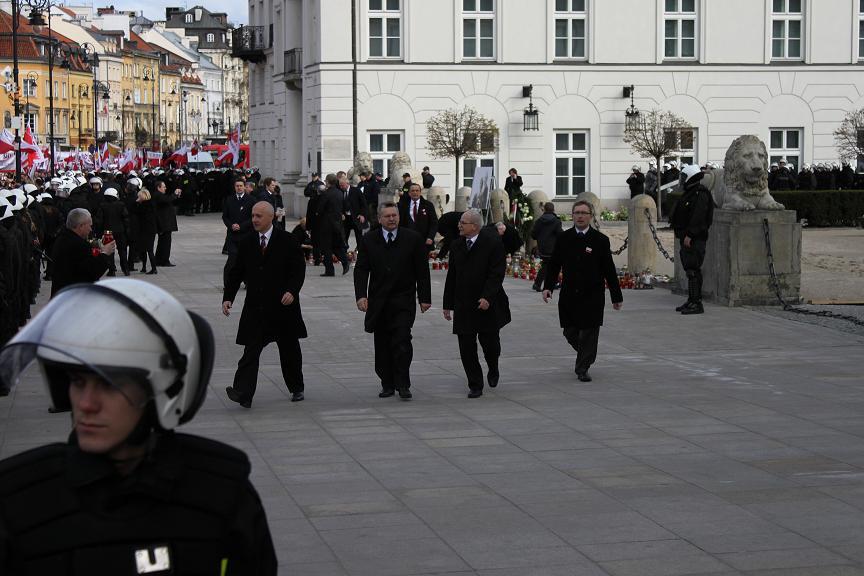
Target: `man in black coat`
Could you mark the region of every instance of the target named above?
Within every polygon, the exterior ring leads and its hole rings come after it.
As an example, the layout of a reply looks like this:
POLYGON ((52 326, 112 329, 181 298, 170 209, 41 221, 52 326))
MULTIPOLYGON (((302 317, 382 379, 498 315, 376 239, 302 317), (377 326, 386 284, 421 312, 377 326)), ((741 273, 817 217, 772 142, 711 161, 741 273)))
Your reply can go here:
POLYGON ((531 237, 537 241, 537 252, 541 259, 541 268, 537 273, 535 281, 532 287, 535 291, 540 292, 545 280, 550 258, 554 251, 555 244, 558 237, 563 231, 562 222, 555 212, 555 205, 551 202, 544 203, 544 214, 539 217, 532 227, 531 237))
POLYGON ((276 342, 279 352, 282 375, 294 402, 304 400, 304 383, 302 369, 302 355, 299 339, 307 337, 307 330, 302 318, 299 295, 305 279, 305 260, 300 247, 291 234, 273 226, 274 210, 268 202, 260 201, 252 207, 251 222, 255 233, 249 234, 239 242, 237 262, 228 272, 223 298, 222 311, 228 317, 242 280, 248 285, 236 341, 245 347, 235 375, 233 385, 226 389, 228 398, 246 408, 250 407, 256 389, 260 354, 269 343, 276 342))
POLYGON ((77 208, 70 211, 67 216, 66 227, 59 235, 54 245, 53 251, 51 256, 54 262, 53 278, 51 290, 51 297, 67 286, 79 283, 92 283, 99 279, 109 268, 109 255, 113 260, 113 254, 116 248, 116 242, 112 242, 101 247, 99 255, 94 255, 88 240, 93 224, 91 216, 88 210, 81 208, 77 208))
POLYGON ((422 178, 423 188, 426 189, 430 188, 434 185, 435 177, 431 174, 429 166, 424 166, 421 173, 422 178))
MULTIPOLYGON (((113 187, 104 189, 101 207, 101 218, 105 231, 111 231, 117 246, 121 270, 124 276, 129 276, 128 252, 129 228, 129 215, 124 202, 119 199, 119 192, 113 187)), ((116 267, 112 254, 110 261, 108 276, 116 276, 116 267)))
POLYGON ((434 239, 438 229, 438 219, 434 204, 422 197, 422 189, 419 183, 411 183, 407 195, 403 195, 399 202, 399 217, 401 226, 415 231, 423 237, 426 247, 427 255, 434 247, 434 239))
POLYGON ((522 193, 521 190, 523 185, 523 181, 515 168, 511 168, 508 173, 508 176, 505 181, 505 189, 511 202, 522 193))
POLYGON ((350 186, 347 176, 339 179, 339 187, 343 194, 343 203, 344 217, 343 222, 344 240, 346 251, 348 247, 349 237, 352 231, 354 232, 357 248, 359 249, 363 229, 366 225, 367 219, 367 207, 365 199, 359 188, 350 186))
POLYGON ((483 374, 477 352, 477 341, 479 340, 488 369, 487 379, 490 387, 496 387, 499 381, 500 329, 511 321, 508 298, 503 288, 503 281, 506 270, 506 254, 502 243, 494 232, 482 230, 483 216, 478 210, 470 210, 462 214, 459 222, 460 236, 452 245, 443 298, 443 314, 446 320, 453 320, 453 332, 458 338, 460 356, 468 381, 469 390, 468 398, 476 398, 482 395, 483 385, 483 374))
POLYGON ((273 177, 265 177, 262 182, 262 186, 257 190, 256 199, 259 201, 266 201, 272 205, 276 216, 274 220, 274 225, 279 228, 285 231, 284 206, 282 197, 278 190, 278 183, 273 177))
POLYGON ((559 301, 559 319, 565 338, 577 352, 575 371, 580 381, 589 382, 593 378, 587 373, 596 358, 600 327, 603 323, 605 300, 604 279, 608 286, 614 310, 621 310, 623 299, 607 236, 589 226, 593 216, 593 207, 588 201, 576 201, 571 209, 575 226, 564 232, 557 238, 554 251, 551 257, 542 295, 544 302, 548 302, 555 288, 559 272, 564 270, 559 301))
POLYGON ((367 207, 367 218, 371 226, 377 224, 377 209, 380 191, 380 185, 378 181, 370 171, 361 172, 361 180, 358 186, 363 194, 367 207))
POLYGON ((422 314, 431 307, 431 283, 426 248, 423 238, 412 230, 399 227, 400 218, 397 206, 391 202, 379 203, 378 218, 381 226, 363 236, 354 275, 355 295, 358 309, 366 314, 364 323, 365 331, 374 334, 375 370, 382 383, 381 398, 392 397, 397 389, 401 399, 410 399, 410 366, 413 355, 411 331, 416 315, 415 297, 419 302, 422 314))
POLYGON ((225 244, 228 256, 224 270, 224 277, 226 285, 228 272, 233 265, 237 258, 238 244, 241 238, 252 230, 251 213, 255 200, 245 194, 245 184, 243 180, 238 178, 233 182, 234 192, 224 200, 223 207, 222 221, 226 227, 226 239, 225 244))
POLYGON ((174 204, 175 198, 179 198, 183 191, 179 188, 169 191, 165 180, 157 180, 152 195, 156 208, 158 241, 155 256, 157 266, 166 267, 175 266, 170 260, 172 233, 178 230, 176 210, 174 204))
POLYGON ((338 185, 338 180, 335 174, 328 174, 325 179, 327 188, 320 196, 316 207, 315 230, 313 239, 317 236, 326 272, 320 276, 335 276, 334 265, 332 258, 335 253, 343 267, 343 276, 351 269, 348 261, 343 233, 343 222, 344 194, 338 185))
POLYGON ((631 199, 638 195, 644 194, 645 177, 641 172, 640 166, 633 165, 631 174, 626 181, 630 189, 630 195, 631 199))

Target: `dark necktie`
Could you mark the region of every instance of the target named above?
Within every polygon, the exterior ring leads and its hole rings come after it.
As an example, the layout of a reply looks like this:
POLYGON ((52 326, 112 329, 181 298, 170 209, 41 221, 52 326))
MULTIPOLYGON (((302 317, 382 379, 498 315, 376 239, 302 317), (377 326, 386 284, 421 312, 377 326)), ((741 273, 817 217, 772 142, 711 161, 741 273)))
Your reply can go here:
POLYGON ((394 237, 393 232, 388 232, 387 237, 387 243, 388 247, 391 246, 394 241, 394 237))
POLYGON ((474 242, 473 240, 469 239, 466 242, 467 250, 470 250, 471 249, 474 242))
POLYGON ((260 241, 260 246, 262 254, 265 253, 266 249, 267 242, 266 241, 266 235, 262 233, 260 241))
POLYGON ((237 195, 237 198, 238 202, 243 200, 242 199, 243 195, 237 195))
POLYGON ((412 206, 412 220, 416 221, 417 217, 417 201, 413 201, 412 206))

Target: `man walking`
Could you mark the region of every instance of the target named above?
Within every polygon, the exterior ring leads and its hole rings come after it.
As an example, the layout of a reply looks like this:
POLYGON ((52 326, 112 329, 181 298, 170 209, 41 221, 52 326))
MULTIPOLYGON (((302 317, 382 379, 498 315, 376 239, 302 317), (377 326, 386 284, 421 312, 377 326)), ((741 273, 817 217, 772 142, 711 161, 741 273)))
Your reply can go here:
POLYGON ((155 256, 157 266, 166 267, 174 267, 170 260, 172 233, 178 229, 176 209, 173 201, 183 193, 179 187, 172 193, 168 193, 166 184, 164 180, 157 180, 152 196, 156 206, 158 241, 155 256))
POLYGON ((675 309, 685 315, 700 314, 704 312, 702 301, 702 278, 701 267, 705 257, 708 233, 713 217, 713 201, 709 190, 700 183, 704 175, 698 166, 688 165, 681 171, 685 178, 683 195, 677 204, 669 220, 680 245, 679 257, 686 274, 688 282, 688 301, 675 309))
POLYGON ((537 273, 535 281, 532 287, 535 291, 540 292, 546 277, 547 270, 551 256, 554 251, 555 244, 558 237, 563 231, 561 221, 555 212, 555 206, 551 201, 544 204, 544 213, 537 220, 532 228, 531 237, 537 241, 537 251, 541 258, 541 265, 540 269, 537 273))
POLYGON ((382 384, 381 398, 392 397, 397 390, 401 399, 406 400, 412 397, 410 389, 410 366, 413 356, 411 329, 416 316, 416 297, 422 314, 431 307, 431 283, 426 248, 422 237, 412 230, 399 227, 400 219, 396 204, 392 202, 379 203, 378 217, 381 227, 363 236, 354 275, 355 295, 358 309, 365 314, 365 331, 374 334, 375 370, 382 384))
POLYGON ((277 342, 283 378, 291 395, 291 402, 303 401, 304 397, 304 383, 302 369, 302 355, 299 339, 308 337, 300 309, 299 294, 305 279, 305 260, 301 249, 290 233, 273 226, 274 210, 268 201, 259 201, 253 206, 251 220, 255 233, 247 235, 240 243, 235 264, 228 272, 223 298, 222 311, 228 317, 242 280, 248 285, 236 341, 245 347, 235 375, 233 385, 226 388, 228 398, 246 408, 250 407, 256 389, 260 354, 269 343, 277 342))
POLYGON ((225 284, 227 287, 227 275, 237 258, 238 244, 241 238, 252 229, 251 216, 251 210, 255 200, 246 195, 244 180, 237 178, 233 184, 233 194, 228 197, 224 203, 222 219, 226 227, 226 247, 228 255, 223 275, 225 284))
POLYGON ((339 187, 343 194, 343 202, 344 216, 343 225, 345 246, 347 251, 350 234, 354 232, 357 249, 359 247, 361 238, 363 234, 363 229, 366 225, 367 209, 365 198, 359 188, 351 186, 346 175, 339 180, 339 187))
POLYGON ((479 211, 472 209, 462 214, 459 223, 460 238, 454 241, 450 250, 449 267, 445 283, 443 302, 444 319, 453 321, 453 332, 458 338, 460 356, 468 381, 469 390, 468 398, 479 398, 483 393, 483 374, 477 352, 477 340, 482 347, 488 370, 487 379, 490 387, 495 388, 499 382, 500 329, 511 321, 508 298, 503 288, 503 281, 506 269, 506 255, 504 247, 495 233, 491 231, 482 231, 483 217, 479 211))
POLYGON ((408 195, 401 198, 399 203, 400 219, 401 226, 414 230, 424 239, 427 253, 434 248, 434 239, 438 229, 438 218, 434 205, 422 196, 422 189, 419 183, 411 183, 408 191, 408 195))
POLYGON ((590 227, 593 216, 593 207, 588 201, 576 201, 571 209, 575 226, 558 236, 549 264, 542 295, 544 302, 550 301, 560 271, 564 269, 558 306, 560 325, 568 342, 577 352, 575 371, 580 381, 589 383, 592 379, 588 371, 596 358, 600 327, 603 323, 605 300, 604 280, 608 285, 614 310, 621 310, 623 299, 611 253, 609 237, 590 227))
POLYGON ((316 207, 316 230, 325 268, 325 272, 321 276, 330 277, 335 276, 333 258, 334 250, 343 267, 343 275, 347 273, 350 269, 346 253, 342 222, 344 217, 343 210, 344 205, 343 192, 339 187, 337 176, 333 174, 328 174, 325 179, 327 188, 320 196, 316 207))

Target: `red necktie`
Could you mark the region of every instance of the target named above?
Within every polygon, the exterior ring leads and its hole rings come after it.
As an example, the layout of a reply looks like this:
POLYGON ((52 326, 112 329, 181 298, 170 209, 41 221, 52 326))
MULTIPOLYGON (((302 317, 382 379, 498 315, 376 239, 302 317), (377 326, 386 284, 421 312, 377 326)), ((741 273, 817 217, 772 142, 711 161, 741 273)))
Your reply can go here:
POLYGON ((412 218, 415 222, 416 221, 417 217, 417 201, 413 201, 412 206, 413 204, 412 213, 412 218))

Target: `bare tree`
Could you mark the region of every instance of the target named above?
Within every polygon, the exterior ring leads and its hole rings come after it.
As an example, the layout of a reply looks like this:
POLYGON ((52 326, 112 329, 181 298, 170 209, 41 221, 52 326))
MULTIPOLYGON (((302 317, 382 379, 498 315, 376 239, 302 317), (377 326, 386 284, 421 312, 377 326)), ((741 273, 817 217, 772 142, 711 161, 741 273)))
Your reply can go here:
POLYGON ((663 158, 681 150, 681 131, 690 127, 686 121, 671 112, 653 109, 643 115, 639 114, 641 118, 626 130, 624 136, 624 141, 631 146, 632 151, 641 157, 654 159, 658 168, 658 186, 657 190, 658 218, 660 217, 661 203, 659 167, 663 165, 663 158))
POLYGON ((839 155, 842 160, 848 162, 854 166, 858 164, 858 159, 864 156, 864 109, 848 112, 840 126, 834 133, 835 144, 838 150, 839 155))
POLYGON ((459 188, 460 167, 460 159, 495 152, 498 129, 493 121, 485 117, 476 110, 470 107, 465 107, 461 109, 450 109, 439 112, 427 122, 427 147, 434 158, 454 158, 456 169, 455 188, 459 188))

